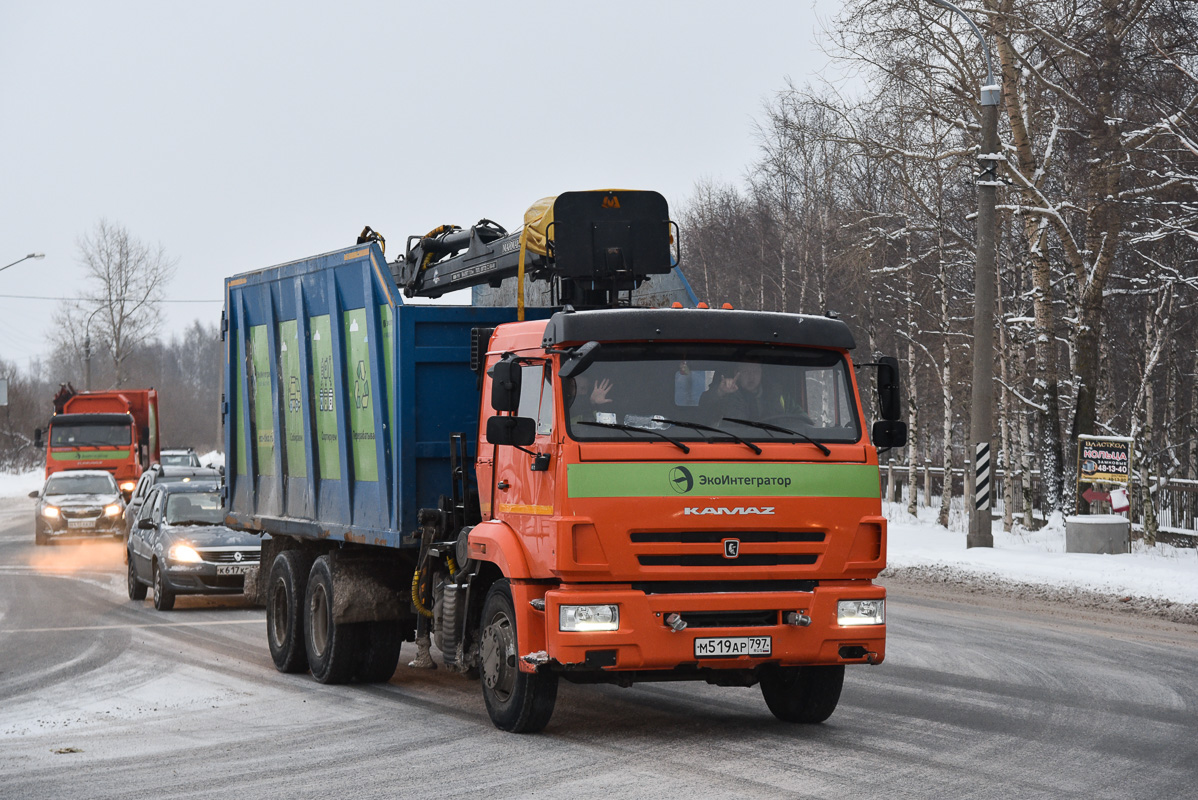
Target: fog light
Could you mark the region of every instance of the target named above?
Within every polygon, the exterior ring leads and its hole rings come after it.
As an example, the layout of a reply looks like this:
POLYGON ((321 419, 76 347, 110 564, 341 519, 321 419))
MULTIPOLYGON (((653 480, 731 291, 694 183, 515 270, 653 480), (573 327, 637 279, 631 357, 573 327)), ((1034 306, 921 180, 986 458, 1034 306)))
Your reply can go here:
POLYGON ((837 619, 838 625, 845 626, 877 625, 884 624, 884 600, 840 600, 837 605, 837 619))
POLYGON ((559 630, 579 632, 584 631, 614 631, 619 629, 619 616, 618 605, 598 605, 572 606, 562 605, 559 610, 559 630))

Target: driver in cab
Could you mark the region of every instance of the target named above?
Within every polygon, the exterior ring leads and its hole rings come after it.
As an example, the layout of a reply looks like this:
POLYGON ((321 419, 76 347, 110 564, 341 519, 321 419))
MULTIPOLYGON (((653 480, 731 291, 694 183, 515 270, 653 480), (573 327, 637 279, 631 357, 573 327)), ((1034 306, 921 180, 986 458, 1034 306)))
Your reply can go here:
POLYGON ((762 366, 760 362, 746 362, 739 365, 733 375, 718 377, 703 395, 699 406, 716 420, 724 418, 760 420, 802 411, 791 402, 789 410, 785 397, 779 392, 767 389, 763 383, 762 366))

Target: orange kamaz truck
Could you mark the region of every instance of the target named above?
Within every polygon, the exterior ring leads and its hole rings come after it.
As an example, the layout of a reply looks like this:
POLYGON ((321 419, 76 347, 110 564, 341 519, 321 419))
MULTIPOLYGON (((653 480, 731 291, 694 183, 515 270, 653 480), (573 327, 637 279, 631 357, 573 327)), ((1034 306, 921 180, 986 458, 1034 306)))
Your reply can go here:
POLYGON ((260 571, 246 581, 267 607, 267 644, 279 671, 309 671, 321 683, 390 680, 403 642, 414 642, 411 667, 442 665, 478 682, 494 725, 513 732, 539 731, 550 721, 559 684, 696 680, 724 686, 759 687, 771 712, 785 721, 816 724, 834 713, 847 665, 879 664, 885 657, 885 590, 872 582, 886 564, 886 522, 881 513, 877 449, 904 445, 895 359, 881 359, 862 373, 877 385, 877 403, 861 404, 853 335, 841 320, 823 316, 687 307, 630 307, 632 291, 677 271, 678 235, 663 198, 652 191, 571 192, 536 204, 515 234, 485 220, 464 230, 449 225, 410 239, 403 255, 388 265, 380 238, 368 229, 356 246, 226 280, 226 521, 265 534, 260 571), (400 296, 426 296, 515 278, 521 300, 525 280, 549 284, 556 304, 548 309, 406 305, 400 296))
POLYGON ((54 397, 55 414, 50 419, 46 436, 46 478, 58 471, 81 469, 104 469, 113 474, 127 500, 142 473, 159 458, 158 393, 153 389, 126 389, 91 392, 76 392, 67 384, 54 397))

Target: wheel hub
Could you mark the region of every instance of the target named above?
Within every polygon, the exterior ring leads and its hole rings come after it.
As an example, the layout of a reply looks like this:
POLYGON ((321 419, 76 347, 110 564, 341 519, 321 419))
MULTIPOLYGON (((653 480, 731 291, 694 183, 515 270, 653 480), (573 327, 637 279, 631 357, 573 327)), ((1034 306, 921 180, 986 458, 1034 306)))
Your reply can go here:
POLYGON ((481 645, 481 659, 482 677, 485 685, 504 700, 509 696, 515 683, 517 667, 515 659, 516 653, 515 642, 511 625, 507 618, 500 616, 483 630, 481 645))

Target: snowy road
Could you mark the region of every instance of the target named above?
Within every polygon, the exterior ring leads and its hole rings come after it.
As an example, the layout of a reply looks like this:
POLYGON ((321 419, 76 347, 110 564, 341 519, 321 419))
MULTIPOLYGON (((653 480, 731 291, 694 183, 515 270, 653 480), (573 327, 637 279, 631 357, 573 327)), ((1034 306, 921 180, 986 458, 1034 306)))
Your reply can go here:
POLYGON ((864 794, 882 797, 1192 797, 1198 762, 1198 629, 1144 618, 1125 618, 971 595, 963 599, 914 587, 890 586, 888 659, 882 666, 849 668, 840 708, 826 725, 796 728, 774 721, 757 691, 686 684, 647 684, 632 688, 564 686, 547 732, 532 737, 503 734, 489 724, 476 684, 448 674, 400 669, 388 685, 324 688, 305 676, 278 674, 266 654, 263 613, 235 599, 180 598, 177 611, 166 613, 126 600, 119 547, 33 547, 31 500, 0 500, 0 797, 406 797, 825 797, 864 794))

